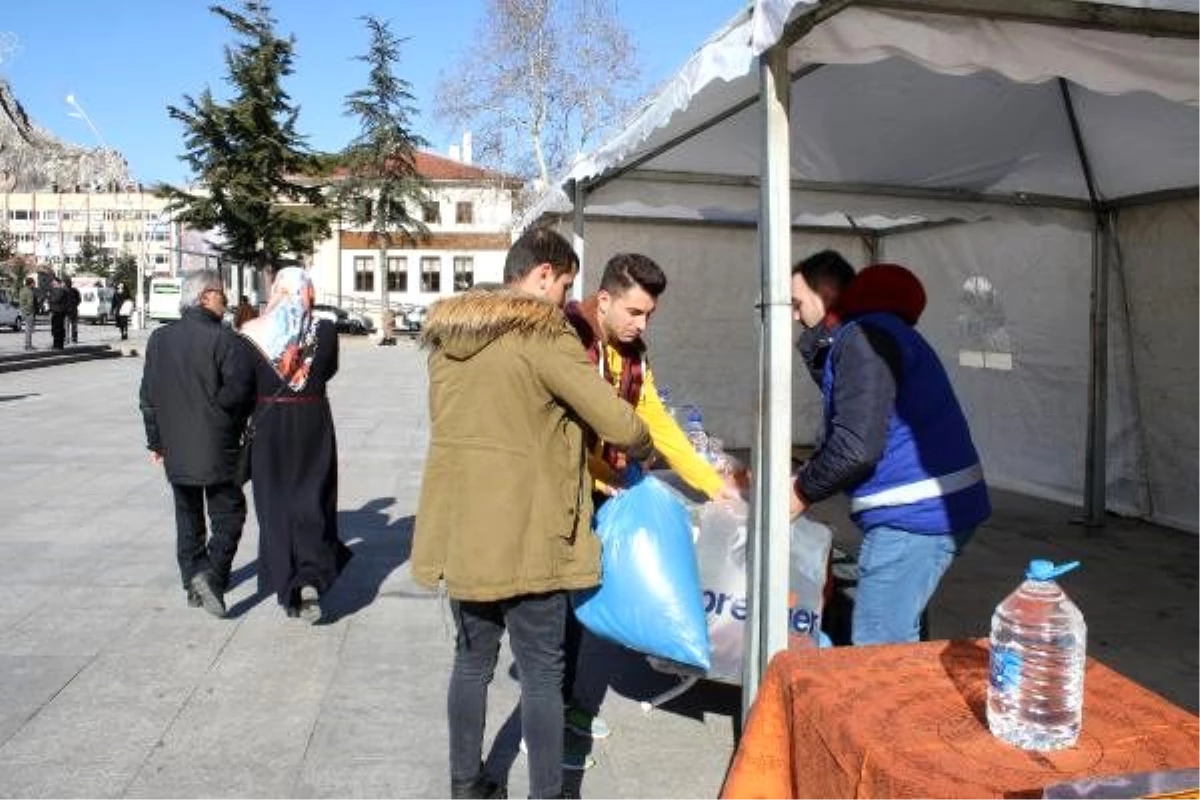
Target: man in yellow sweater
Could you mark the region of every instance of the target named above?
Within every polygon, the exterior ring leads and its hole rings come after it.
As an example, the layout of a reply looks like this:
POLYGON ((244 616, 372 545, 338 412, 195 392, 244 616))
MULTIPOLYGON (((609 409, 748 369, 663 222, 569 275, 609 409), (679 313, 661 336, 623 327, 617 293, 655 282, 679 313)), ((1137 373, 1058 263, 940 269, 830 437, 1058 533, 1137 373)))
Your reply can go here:
MULTIPOLYGON (((637 415, 649 428, 654 447, 673 472, 694 489, 713 499, 740 496, 732 478, 724 478, 691 444, 677 421, 668 413, 659 396, 648 361, 643 336, 668 281, 659 264, 641 254, 617 254, 607 262, 598 291, 581 302, 568 303, 565 311, 599 373, 610 382, 619 396, 635 407, 637 415)), ((607 724, 596 715, 598 703, 579 696, 593 692, 576 692, 575 684, 583 631, 573 616, 568 619, 566 643, 566 673, 564 677, 564 697, 567 703, 567 728, 579 735, 603 738, 610 734, 607 724)), ((624 454, 601 441, 592 441, 588 465, 596 484, 596 504, 620 485, 620 474, 626 465, 624 454)), ((569 748, 563 767, 580 769, 570 762, 569 748)))

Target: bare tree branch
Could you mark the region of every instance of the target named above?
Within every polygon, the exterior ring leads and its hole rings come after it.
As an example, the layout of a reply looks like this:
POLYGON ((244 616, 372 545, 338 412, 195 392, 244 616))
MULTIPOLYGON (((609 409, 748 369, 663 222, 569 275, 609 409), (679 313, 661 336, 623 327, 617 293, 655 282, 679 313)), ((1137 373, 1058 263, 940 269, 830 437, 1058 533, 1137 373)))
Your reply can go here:
POLYGON ((496 167, 540 181, 542 187, 564 171, 578 154, 622 121, 633 102, 639 71, 635 46, 618 17, 615 0, 488 0, 483 23, 475 32, 472 47, 439 78, 434 115, 447 125, 472 129, 479 144, 479 156, 496 167))

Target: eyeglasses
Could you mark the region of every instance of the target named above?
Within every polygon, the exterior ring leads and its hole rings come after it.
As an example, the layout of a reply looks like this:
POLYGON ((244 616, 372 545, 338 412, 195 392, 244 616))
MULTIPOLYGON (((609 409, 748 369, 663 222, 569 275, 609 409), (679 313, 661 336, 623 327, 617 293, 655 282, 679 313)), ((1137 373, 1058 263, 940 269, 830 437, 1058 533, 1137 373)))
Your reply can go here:
POLYGON ((228 300, 226 293, 223 289, 213 288, 208 289, 204 290, 203 294, 218 293, 223 300, 228 300))

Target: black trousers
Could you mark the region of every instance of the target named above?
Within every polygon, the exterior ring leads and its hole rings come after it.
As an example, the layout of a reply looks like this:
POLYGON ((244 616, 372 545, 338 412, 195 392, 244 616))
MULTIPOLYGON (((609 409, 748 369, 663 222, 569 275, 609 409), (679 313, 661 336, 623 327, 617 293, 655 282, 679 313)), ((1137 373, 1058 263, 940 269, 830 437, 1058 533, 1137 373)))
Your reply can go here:
POLYGON ((211 574, 218 590, 223 591, 227 586, 233 562, 243 530, 246 514, 246 502, 241 486, 233 482, 203 486, 188 486, 173 484, 177 530, 177 557, 183 585, 186 591, 194 575, 207 571, 211 574), (212 531, 207 537, 204 514, 206 498, 212 531))
POLYGON ((521 687, 520 709, 522 734, 528 746, 529 796, 537 799, 562 796, 563 717, 562 686, 564 622, 570 612, 567 593, 561 591, 538 595, 528 595, 492 602, 450 601, 457 632, 455 655, 448 696, 451 780, 463 784, 479 777, 486 717, 488 691, 498 659, 501 636, 507 629, 521 687))
POLYGON ((71 343, 78 343, 78 312, 67 312, 66 319, 66 324, 67 334, 71 343))
POLYGON ((51 312, 51 321, 52 347, 55 349, 63 349, 65 345, 66 330, 65 326, 66 312, 51 312))
MULTIPOLYGON (((604 665, 609 664, 619 651, 619 647, 598 638, 579 623, 572 609, 568 609, 564 637, 564 660, 563 699, 565 705, 574 707, 592 715, 597 715, 608 686, 608 675, 604 665)), ((592 495, 594 512, 598 512, 610 496, 594 491, 592 495)))

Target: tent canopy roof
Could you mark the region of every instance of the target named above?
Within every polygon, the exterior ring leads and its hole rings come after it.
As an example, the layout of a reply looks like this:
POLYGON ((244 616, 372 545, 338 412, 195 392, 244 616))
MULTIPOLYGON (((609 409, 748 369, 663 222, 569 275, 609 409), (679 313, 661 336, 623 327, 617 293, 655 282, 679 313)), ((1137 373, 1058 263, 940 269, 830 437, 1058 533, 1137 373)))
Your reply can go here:
POLYGON ((566 178, 595 188, 633 169, 685 175, 758 176, 762 155, 757 56, 775 43, 790 42, 792 178, 805 183, 1050 198, 1052 203, 1091 199, 1070 117, 1076 117, 1080 143, 1093 171, 1096 200, 1106 201, 1165 191, 1194 190, 1198 170, 1196 0, 1102 3, 1067 0, 907 0, 903 3, 847 0, 757 0, 708 40, 617 136, 578 160, 566 178))

